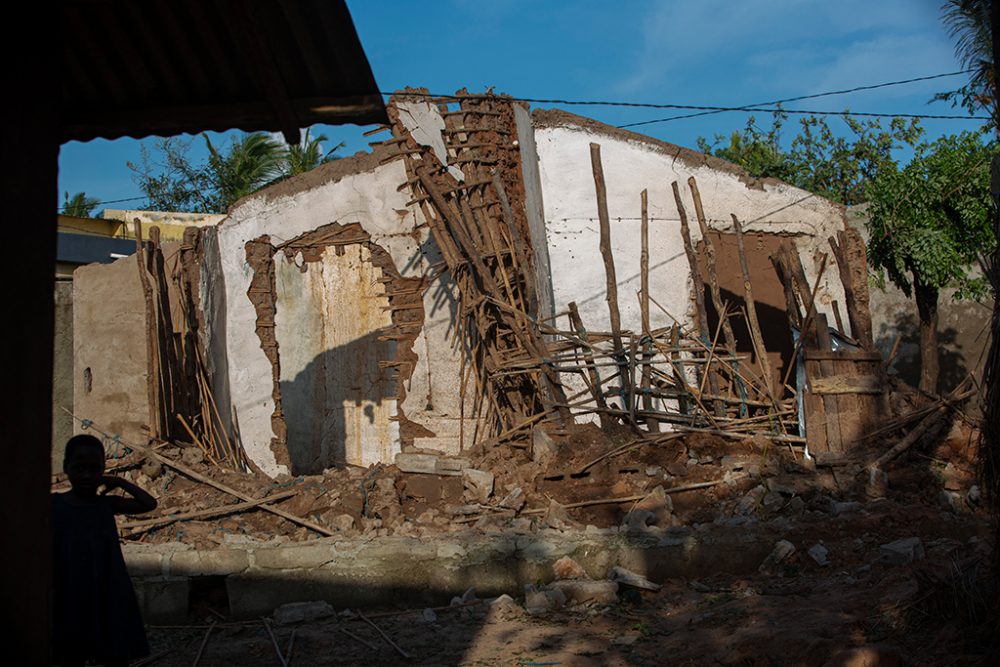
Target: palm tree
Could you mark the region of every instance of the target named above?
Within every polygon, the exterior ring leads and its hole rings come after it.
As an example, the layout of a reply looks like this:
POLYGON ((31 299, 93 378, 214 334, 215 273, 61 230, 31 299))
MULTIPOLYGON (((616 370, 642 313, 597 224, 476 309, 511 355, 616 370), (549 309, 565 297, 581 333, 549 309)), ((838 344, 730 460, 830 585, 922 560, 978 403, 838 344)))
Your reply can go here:
POLYGON ((283 152, 282 144, 263 131, 243 135, 237 140, 233 141, 228 151, 222 151, 215 147, 207 135, 203 134, 209 154, 207 166, 215 193, 213 208, 218 211, 226 211, 233 203, 272 182, 282 174, 283 152))
POLYGON ((333 154, 346 144, 342 142, 335 146, 330 151, 323 153, 322 142, 327 141, 327 136, 319 135, 313 138, 309 136, 310 130, 306 129, 301 144, 288 146, 285 155, 284 176, 292 176, 310 171, 323 164, 337 158, 333 154))
POLYGON ((997 106, 994 102, 997 90, 994 69, 992 28, 991 24, 992 0, 949 0, 942 7, 942 20, 950 36, 955 42, 956 57, 965 69, 970 70, 970 76, 967 84, 955 91, 936 95, 934 99, 950 101, 967 109, 971 114, 979 110, 988 110, 993 118, 994 128, 998 128, 997 106))
POLYGON ((88 197, 84 192, 79 192, 70 197, 68 192, 64 192, 64 205, 62 208, 62 214, 75 217, 90 217, 93 210, 100 202, 96 199, 88 197))

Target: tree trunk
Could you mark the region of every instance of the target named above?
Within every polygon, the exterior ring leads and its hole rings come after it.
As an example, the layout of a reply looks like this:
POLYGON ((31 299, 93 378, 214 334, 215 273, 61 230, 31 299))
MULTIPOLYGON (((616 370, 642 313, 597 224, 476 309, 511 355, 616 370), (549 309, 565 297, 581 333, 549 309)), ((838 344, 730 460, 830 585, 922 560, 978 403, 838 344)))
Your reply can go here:
POLYGON ((935 287, 923 284, 915 274, 914 279, 914 291, 920 322, 920 350, 921 368, 919 388, 922 392, 933 394, 937 393, 939 373, 938 348, 938 313, 937 306, 939 290, 935 287))

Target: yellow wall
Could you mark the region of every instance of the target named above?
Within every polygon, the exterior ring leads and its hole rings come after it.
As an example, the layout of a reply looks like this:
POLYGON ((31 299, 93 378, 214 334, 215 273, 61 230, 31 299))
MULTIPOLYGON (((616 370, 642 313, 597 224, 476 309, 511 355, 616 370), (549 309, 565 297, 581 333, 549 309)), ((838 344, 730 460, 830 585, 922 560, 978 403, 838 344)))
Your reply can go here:
MULTIPOLYGON (((58 231, 63 232, 101 236, 125 239, 134 239, 133 225, 119 221, 58 215, 58 231)), ((149 228, 153 226, 159 227, 162 241, 179 241, 183 240, 183 234, 188 225, 165 223, 154 224, 146 222, 140 222, 141 231, 144 239, 149 239, 149 228)))

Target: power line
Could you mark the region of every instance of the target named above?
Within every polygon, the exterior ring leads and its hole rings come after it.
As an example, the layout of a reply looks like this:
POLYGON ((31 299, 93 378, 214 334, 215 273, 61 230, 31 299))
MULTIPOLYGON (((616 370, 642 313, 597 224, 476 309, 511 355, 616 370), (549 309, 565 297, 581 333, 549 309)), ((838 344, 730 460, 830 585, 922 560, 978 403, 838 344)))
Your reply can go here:
MULTIPOLYGON (((602 106, 632 108, 692 110, 709 113, 717 113, 733 111, 754 112, 774 112, 799 113, 817 115, 846 115, 870 117, 894 117, 928 119, 967 120, 992 120, 984 116, 866 112, 837 112, 813 110, 789 110, 769 107, 769 105, 891 86, 964 74, 971 70, 960 71, 857 87, 850 89, 813 94, 748 106, 725 106, 660 103, 649 103, 618 101, 576 100, 517 97, 506 97, 502 98, 512 101, 568 106, 602 106)), ((414 92, 400 93, 404 96, 424 97, 456 101, 472 99, 497 99, 496 95, 479 94, 463 95, 414 92)), ((680 117, 647 121, 619 126, 628 127, 672 120, 680 117)), ((381 92, 382 95, 391 96, 396 93, 381 92)))
MULTIPOLYGON (((966 74, 974 70, 970 68, 965 70, 913 78, 845 89, 781 99, 749 105, 744 109, 782 104, 809 99, 840 95, 901 85, 930 80, 966 74)), ((711 110, 659 119, 626 124, 617 127, 625 128, 689 118, 707 115, 711 115, 726 112, 722 110, 711 110)))
MULTIPOLYGON (((87 202, 88 205, 92 205, 94 207, 106 204, 140 200, 147 200, 150 198, 146 196, 137 197, 93 202, 87 202)), ((65 205, 58 208, 59 211, 63 211, 73 205, 65 205)))

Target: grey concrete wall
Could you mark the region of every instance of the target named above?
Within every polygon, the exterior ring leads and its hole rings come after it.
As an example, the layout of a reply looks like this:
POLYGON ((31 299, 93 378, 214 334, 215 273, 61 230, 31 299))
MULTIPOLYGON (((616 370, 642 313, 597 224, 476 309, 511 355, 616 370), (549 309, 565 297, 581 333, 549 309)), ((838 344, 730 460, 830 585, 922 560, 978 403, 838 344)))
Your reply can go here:
POLYGON ((54 295, 55 307, 55 327, 53 369, 52 424, 52 472, 60 472, 62 468, 62 460, 65 443, 74 433, 73 418, 64 411, 74 409, 74 388, 73 281, 56 279, 54 295))
MULTIPOLYGON (((991 300, 980 302, 955 299, 955 289, 941 290, 939 301, 939 364, 940 368, 939 391, 946 392, 954 388, 972 370, 980 380, 989 342, 989 326, 993 305, 991 300)), ((897 337, 902 336, 898 351, 890 372, 915 387, 919 384, 920 361, 919 346, 919 321, 915 301, 890 283, 883 289, 872 287, 870 304, 873 321, 873 332, 876 344, 884 354, 888 355, 897 337)), ((859 230, 867 243, 869 236, 866 228, 867 216, 867 205, 848 208, 847 223, 859 230)))
POLYGON ((442 604, 473 586, 482 598, 506 593, 520 597, 524 585, 553 580, 552 563, 564 556, 571 556, 595 579, 605 579, 612 567, 621 566, 657 581, 673 577, 708 576, 715 573, 742 574, 754 573, 779 536, 765 531, 719 528, 696 531, 683 527, 639 533, 589 527, 584 531, 488 534, 474 532, 419 538, 394 536, 369 540, 326 538, 293 545, 244 545, 201 551, 182 544, 145 545, 128 543, 123 550, 147 622, 170 622, 184 619, 192 577, 225 576, 231 615, 235 618, 255 618, 289 602, 325 600, 338 608, 382 604, 442 604))

